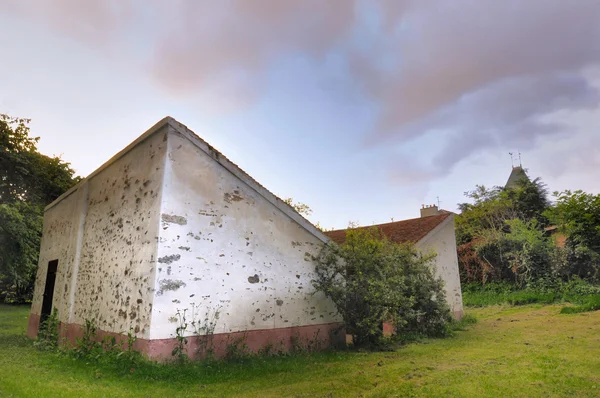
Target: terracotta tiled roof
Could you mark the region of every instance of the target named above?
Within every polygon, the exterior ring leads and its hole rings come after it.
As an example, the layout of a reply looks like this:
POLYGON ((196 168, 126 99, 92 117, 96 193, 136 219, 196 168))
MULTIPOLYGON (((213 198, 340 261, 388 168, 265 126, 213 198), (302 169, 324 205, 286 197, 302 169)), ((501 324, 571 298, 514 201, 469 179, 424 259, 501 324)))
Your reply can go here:
MULTIPOLYGON (((398 243, 407 243, 405 242, 417 243, 452 214, 451 212, 442 211, 439 215, 412 219, 359 228, 366 228, 377 227, 383 234, 392 241, 398 243)), ((326 231, 325 233, 330 239, 339 244, 344 243, 346 235, 345 230, 326 231)))

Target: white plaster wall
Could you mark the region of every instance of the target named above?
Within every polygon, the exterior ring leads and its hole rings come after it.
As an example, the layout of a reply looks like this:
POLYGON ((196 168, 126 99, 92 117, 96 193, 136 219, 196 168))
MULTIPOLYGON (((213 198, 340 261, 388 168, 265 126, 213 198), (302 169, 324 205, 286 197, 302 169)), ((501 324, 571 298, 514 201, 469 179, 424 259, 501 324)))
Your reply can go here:
MULTIPOLYGON (((229 162, 200 140, 193 142, 175 128, 168 138, 168 153, 161 211, 162 217, 150 339, 173 338, 178 324, 175 312, 186 309, 188 323, 219 311, 215 333, 219 333, 332 323, 341 321, 332 303, 319 293, 314 295, 311 283, 314 267, 308 256, 318 251, 322 241, 305 228, 315 228, 307 222, 304 227, 279 208, 258 192, 264 189, 248 179, 241 180, 219 162, 229 162)), ((187 334, 193 334, 195 330, 190 325, 187 334)))
POLYGON ((53 307, 57 309, 60 321, 67 322, 70 310, 69 301, 72 289, 73 268, 76 256, 76 244, 79 231, 81 212, 84 205, 86 186, 83 184, 55 206, 47 210, 44 215, 44 222, 38 267, 31 310, 33 314, 40 315, 47 273, 48 262, 58 259, 58 263, 53 300, 53 307))
POLYGON ((166 125, 163 120, 137 141, 110 160, 81 183, 47 208, 44 217, 44 226, 40 257, 40 265, 36 282, 32 312, 40 314, 48 261, 59 259, 54 298, 54 305, 59 311, 61 321, 83 325, 86 319, 94 319, 100 330, 122 333, 132 328, 137 337, 148 338, 149 333, 154 287, 156 256, 158 238, 160 206, 166 150, 166 125))
POLYGON ((145 338, 149 335, 158 234, 160 199, 167 143, 166 132, 158 131, 139 143, 88 180, 87 213, 83 230, 81 252, 74 297, 72 323, 82 324, 88 319, 95 319, 98 327, 104 331, 122 333, 133 328, 137 337, 145 338))
POLYGON ((435 259, 436 271, 436 276, 441 277, 445 284, 446 297, 452 311, 456 313, 463 310, 462 297, 456 247, 456 243, 454 221, 454 216, 451 215, 439 226, 431 232, 423 239, 416 244, 416 247, 425 252, 433 251, 438 254, 435 259))

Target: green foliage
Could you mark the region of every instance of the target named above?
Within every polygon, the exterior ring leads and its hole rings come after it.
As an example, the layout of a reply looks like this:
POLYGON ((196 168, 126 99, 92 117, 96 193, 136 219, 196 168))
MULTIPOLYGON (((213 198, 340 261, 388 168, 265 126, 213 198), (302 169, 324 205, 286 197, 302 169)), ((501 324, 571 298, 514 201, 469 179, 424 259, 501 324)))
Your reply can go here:
MULTIPOLYGON (((97 328, 93 319, 86 319, 84 325, 83 336, 77 339, 75 347, 72 352, 76 356, 86 358, 92 357, 97 357, 102 354, 103 346, 98 340, 97 332, 97 328)), ((110 346, 109 352, 115 350, 114 344, 110 346)))
POLYGON ((74 179, 74 171, 69 164, 63 161, 58 157, 49 157, 38 152, 37 147, 39 137, 30 137, 29 119, 13 118, 4 114, 0 114, 0 203, 12 203, 18 200, 45 206, 71 187, 79 179, 74 179))
POLYGON ((188 326, 186 315, 187 308, 182 311, 178 309, 176 314, 179 323, 176 329, 176 343, 172 351, 172 355, 179 363, 183 363, 187 361, 188 357, 185 348, 188 342, 188 340, 185 334, 187 330, 188 326))
POLYGON ((573 278, 581 278, 589 281, 593 283, 600 283, 600 254, 585 246, 568 244, 563 248, 555 248, 552 259, 553 265, 553 271, 556 276, 562 280, 568 281, 573 278))
POLYGON ((453 319, 448 326, 449 331, 453 334, 459 331, 464 331, 468 330, 468 327, 473 325, 477 323, 477 319, 474 315, 470 314, 466 314, 459 320, 453 319))
POLYGON ((6 397, 138 397, 303 396, 407 396, 423 397, 506 396, 597 396, 600 358, 597 354, 599 313, 559 315, 560 306, 526 306, 516 307, 496 306, 469 310, 479 321, 466 332, 457 332, 454 338, 421 340, 423 344, 407 345, 395 351, 369 352, 349 350, 321 352, 308 355, 254 357, 242 362, 189 362, 180 366, 143 360, 134 365, 122 364, 107 356, 97 359, 72 357, 61 352, 39 351, 24 337, 29 307, 0 305, 0 375, 0 391, 6 397))
POLYGON ((546 212, 546 216, 556 225, 561 227, 568 237, 568 244, 572 247, 587 247, 600 255, 600 194, 596 195, 584 192, 580 190, 574 192, 568 190, 561 192, 555 192, 556 204, 554 207, 546 212))
POLYGON ((591 280, 600 274, 596 265, 599 261, 593 259, 590 253, 582 246, 576 249, 572 247, 564 249, 556 246, 545 229, 549 221, 554 221, 556 217, 549 217, 556 212, 550 207, 546 185, 538 178, 532 181, 525 179, 519 180, 517 186, 509 189, 497 187, 490 190, 478 185, 475 191, 465 193, 472 202, 459 205, 462 211, 456 222, 459 264, 462 283, 500 281, 505 281, 516 284, 520 288, 545 280, 552 281, 556 279, 568 280, 575 275, 591 280))
POLYGON ((515 219, 505 222, 509 229, 509 233, 503 235, 499 240, 506 240, 507 246, 511 248, 506 254, 510 267, 516 278, 518 284, 522 286, 527 283, 531 283, 541 278, 549 276, 551 272, 551 267, 550 258, 554 247, 551 243, 544 235, 543 230, 538 226, 536 218, 526 223, 520 219, 515 219))
MULTIPOLYGON (((193 315, 190 323, 194 331, 194 335, 199 336, 197 353, 206 360, 212 360, 214 356, 214 333, 220 314, 220 307, 214 310, 208 308, 205 313, 204 317, 197 318, 193 315)), ((201 305, 193 307, 194 314, 200 306, 201 305)))
POLYGON ((526 221, 516 218, 504 221, 503 227, 499 229, 490 228, 481 231, 476 241, 462 246, 458 250, 463 282, 479 281, 484 283, 490 280, 503 280, 512 282, 522 287, 527 284, 552 275, 552 264, 555 248, 551 241, 545 236, 536 219, 526 221))
POLYGON ((465 196, 473 201, 473 203, 463 203, 458 205, 462 213, 455 220, 456 226, 457 244, 461 245, 471 241, 481 235, 482 231, 489 230, 503 230, 505 220, 512 219, 517 217, 517 213, 512 202, 506 196, 502 194, 503 190, 497 187, 489 189, 482 185, 477 185, 474 191, 465 192, 465 196))
POLYGON ((345 244, 339 245, 331 242, 325 245, 314 260, 316 264, 316 278, 313 282, 314 287, 332 300, 343 318, 347 333, 352 335, 355 346, 376 345, 382 341, 382 326, 385 321, 391 323, 400 335, 412 332, 427 335, 438 335, 446 331, 445 326, 451 317, 445 298, 442 282, 434 277, 430 264, 433 256, 423 256, 412 246, 395 244, 382 236, 376 228, 370 229, 351 229, 347 231, 345 244))
POLYGON ((74 172, 70 165, 57 157, 49 157, 39 153, 37 149, 38 137, 30 137, 29 119, 15 118, 0 113, 0 301, 15 303, 31 301, 42 228, 43 208, 80 180, 74 177, 74 172))
POLYGON ((528 179, 520 179, 517 183, 517 189, 512 189, 504 190, 502 194, 512 203, 520 219, 527 221, 534 220, 542 227, 547 225, 547 220, 544 212, 549 208, 550 204, 548 197, 547 185, 538 177, 532 181, 528 179))
POLYGON ((58 347, 59 339, 59 329, 60 323, 58 319, 58 310, 54 309, 50 315, 46 319, 40 323, 36 340, 34 342, 34 346, 41 350, 49 351, 50 350, 54 350, 58 347))
POLYGON ((317 330, 311 338, 302 338, 298 332, 291 336, 290 340, 291 344, 290 354, 294 355, 311 353, 321 351, 323 347, 322 346, 322 341, 319 337, 320 329, 317 330))
POLYGON ((36 273, 43 219, 40 207, 26 202, 17 201, 13 203, 0 204, 0 300, 9 303, 16 303, 30 300, 36 273))
POLYGON ((283 200, 283 201, 290 206, 300 214, 306 217, 310 216, 311 215, 313 211, 312 210, 308 205, 301 202, 294 202, 294 198, 289 197, 283 200))
POLYGON ((515 285, 504 282, 491 283, 484 285, 474 283, 463 285, 463 302, 465 306, 476 307, 483 307, 501 304, 519 305, 534 304, 547 304, 565 302, 580 304, 584 308, 593 308, 593 304, 600 298, 600 286, 591 284, 584 280, 575 278, 568 282, 556 280, 541 279, 523 289, 519 289, 515 285))
POLYGON ((573 306, 566 306, 561 309, 561 314, 570 314, 586 312, 596 311, 600 310, 600 295, 595 295, 597 296, 592 296, 588 298, 581 305, 573 306))
POLYGON ((568 281, 576 277, 595 283, 600 282, 600 196, 578 191, 555 192, 556 204, 549 207, 545 185, 537 179, 531 182, 522 179, 516 189, 497 188, 490 190, 478 186, 476 190, 466 194, 474 203, 460 205, 463 212, 457 219, 457 234, 459 262, 462 283, 478 281, 484 283, 496 280, 508 281, 522 287, 543 282, 553 284, 556 280, 568 281), (565 247, 558 247, 543 228, 549 223, 555 225, 568 239, 565 247))
POLYGON ((227 361, 241 361, 249 359, 252 356, 248 349, 247 342, 247 336, 245 333, 240 336, 236 337, 232 337, 228 336, 225 349, 225 354, 224 359, 227 361))
POLYGON ((478 238, 484 231, 489 230, 501 231, 506 230, 505 221, 515 219, 520 219, 527 222, 535 219, 539 226, 544 226, 547 222, 544 213, 549 207, 546 186, 539 177, 532 181, 525 179, 519 180, 517 188, 511 189, 496 187, 489 189, 481 185, 477 185, 474 191, 465 192, 465 196, 473 202, 459 204, 460 214, 456 219, 457 243, 461 245, 478 238))
POLYGON ((110 365, 120 369, 129 371, 134 367, 146 361, 139 352, 135 351, 134 346, 137 339, 131 328, 127 333, 126 346, 124 350, 123 346, 123 342, 118 340, 116 336, 107 336, 102 339, 98 336, 98 330, 94 320, 86 318, 82 337, 77 339, 75 346, 71 349, 63 349, 59 352, 63 354, 76 359, 82 359, 88 361, 92 361, 98 364, 110 365))

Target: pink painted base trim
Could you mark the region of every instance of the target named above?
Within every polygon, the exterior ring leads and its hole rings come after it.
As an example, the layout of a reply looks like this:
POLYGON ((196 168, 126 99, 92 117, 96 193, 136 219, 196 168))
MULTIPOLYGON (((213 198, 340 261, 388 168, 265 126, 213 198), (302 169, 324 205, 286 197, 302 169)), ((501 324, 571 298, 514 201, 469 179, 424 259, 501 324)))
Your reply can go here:
MULTIPOLYGON (((194 336, 188 337, 188 342, 185 347, 186 353, 190 359, 199 359, 205 355, 204 348, 211 348, 214 355, 218 358, 224 357, 227 352, 227 348, 237 341, 239 349, 244 343, 248 352, 256 353, 269 347, 275 352, 288 352, 298 345, 306 346, 310 344, 312 349, 323 349, 333 346, 345 346, 345 332, 339 323, 331 323, 329 324, 311 325, 273 329, 253 330, 242 332, 215 334, 210 337, 212 341, 206 336, 194 336)), ((137 339, 133 348, 151 359, 161 361, 167 361, 172 359, 172 352, 177 342, 177 338, 155 340, 137 339)), ((72 345, 83 336, 83 326, 76 324, 67 324, 61 323, 59 330, 61 344, 72 345)), ((39 326, 40 315, 30 314, 27 335, 31 338, 36 338, 39 326)), ((98 330, 97 335, 99 340, 109 337, 115 337, 119 344, 125 345, 127 341, 126 335, 98 330)))
POLYGON ((464 314, 463 310, 461 309, 462 310, 457 310, 453 312, 454 318, 457 320, 461 320, 463 318, 464 314))
POLYGON ((38 332, 40 320, 40 316, 36 314, 30 313, 29 319, 28 321, 27 336, 32 339, 36 338, 38 332))

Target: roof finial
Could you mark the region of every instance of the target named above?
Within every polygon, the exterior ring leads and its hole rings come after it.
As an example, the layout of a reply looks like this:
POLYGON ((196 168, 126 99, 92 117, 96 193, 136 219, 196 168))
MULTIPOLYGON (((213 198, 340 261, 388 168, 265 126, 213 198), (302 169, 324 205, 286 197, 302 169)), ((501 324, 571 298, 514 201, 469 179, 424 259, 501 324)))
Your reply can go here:
POLYGON ((519 150, 518 154, 519 158, 519 165, 522 169, 522 165, 521 154, 519 150))
POLYGON ((514 169, 514 160, 513 153, 511 152, 509 152, 509 154, 511 158, 511 165, 514 169))
POLYGON ((435 197, 437 198, 437 205, 438 209, 441 209, 441 202, 439 196, 435 197))

